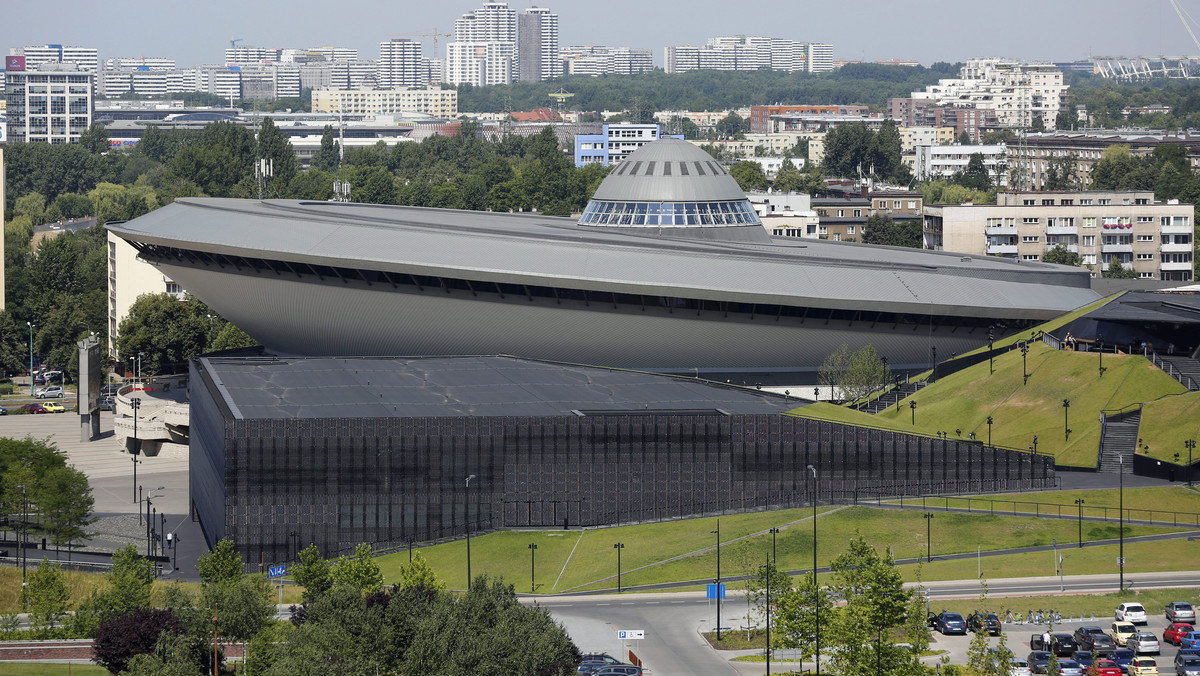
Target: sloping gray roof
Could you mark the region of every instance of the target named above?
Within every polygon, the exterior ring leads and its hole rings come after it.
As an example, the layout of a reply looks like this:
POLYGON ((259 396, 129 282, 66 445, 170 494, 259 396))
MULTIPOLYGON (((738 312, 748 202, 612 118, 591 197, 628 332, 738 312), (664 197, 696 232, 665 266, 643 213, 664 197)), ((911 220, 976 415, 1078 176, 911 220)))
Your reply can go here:
POLYGON ((585 228, 567 219, 531 215, 342 203, 186 198, 126 223, 106 226, 127 241, 228 255, 473 280, 724 301, 875 311, 948 314, 966 316, 1048 318, 1099 299, 1088 287, 1088 271, 1056 265, 914 249, 783 238, 767 243, 700 241, 665 230, 585 228))
POLYGON ((1177 294, 1128 293, 1086 315, 1086 319, 1097 320, 1129 322, 1183 324, 1200 324, 1200 296, 1177 294))
POLYGON ((507 416, 552 416, 614 412, 679 413, 720 411, 731 414, 775 414, 806 404, 799 399, 699 380, 629 371, 544 362, 499 356, 455 357, 338 358, 202 357, 205 375, 215 383, 235 417, 243 419, 507 416))
POLYGON ((706 152, 687 141, 666 137, 643 146, 620 163, 601 184, 593 196, 594 201, 648 201, 653 202, 746 200, 746 195, 728 172, 706 152))

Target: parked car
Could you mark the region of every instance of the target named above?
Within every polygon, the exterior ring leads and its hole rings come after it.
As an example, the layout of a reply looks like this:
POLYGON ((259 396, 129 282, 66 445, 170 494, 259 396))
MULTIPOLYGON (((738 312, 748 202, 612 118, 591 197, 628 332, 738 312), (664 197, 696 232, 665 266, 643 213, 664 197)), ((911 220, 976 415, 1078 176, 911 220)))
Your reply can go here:
POLYGON ((1117 646, 1124 646, 1127 639, 1132 635, 1137 633, 1137 629, 1131 622, 1123 621, 1112 622, 1111 628, 1111 635, 1117 646))
POLYGON ((1123 648, 1115 650, 1111 657, 1112 661, 1116 662, 1123 670, 1127 670, 1129 666, 1136 657, 1136 654, 1131 650, 1123 648))
POLYGON ((1147 616, 1144 608, 1140 603, 1127 602, 1119 605, 1115 611, 1115 619, 1119 621, 1126 621, 1135 624, 1145 625, 1147 622, 1147 616))
POLYGON ((1013 657, 1011 659, 1009 676, 1032 676, 1032 672, 1027 662, 1024 658, 1013 657))
POLYGON ((968 630, 977 633, 984 632, 997 637, 1001 631, 1001 623, 998 617, 995 613, 977 611, 968 616, 967 621, 968 630))
POLYGON ((1064 659, 1058 661, 1058 672, 1059 676, 1083 676, 1083 668, 1076 661, 1069 659, 1064 659))
POLYGON ((47 402, 42 405, 45 410, 50 413, 61 413, 66 411, 65 407, 62 403, 56 402, 47 402))
POLYGON ((122 386, 120 383, 108 383, 101 387, 99 395, 103 396, 116 396, 122 386))
POLYGON ((1027 657, 1027 663, 1033 674, 1046 674, 1051 654, 1043 650, 1033 650, 1027 657))
POLYGON ((602 668, 609 666, 606 662, 598 660, 586 660, 577 667, 577 672, 581 674, 592 674, 602 668))
POLYGON ((1118 664, 1111 660, 1104 659, 1093 662, 1088 668, 1095 671, 1095 676, 1123 676, 1124 673, 1118 664))
POLYGON ((0 415, 7 415, 8 411, 5 407, 1 406, 0 407, 0 415))
POLYGON ((1113 639, 1098 626, 1082 626, 1075 631, 1074 635, 1080 649, 1086 650, 1099 655, 1106 655, 1111 653, 1116 647, 1113 639))
MULTIPOLYGON (((582 656, 581 662, 594 662, 598 661, 603 662, 608 665, 621 664, 623 663, 621 661, 607 653, 587 653, 582 656)), ((121 386, 113 384, 113 387, 119 388, 121 386)))
POLYGON ((1200 632, 1196 631, 1192 631, 1181 634, 1179 638, 1178 645, 1182 648, 1191 649, 1196 648, 1200 648, 1200 632))
POLYGON ((594 672, 595 676, 643 676, 643 672, 642 668, 634 665, 624 664, 618 665, 609 665, 594 672))
POLYGON ((1085 668, 1089 667, 1097 659, 1091 651, 1085 650, 1077 650, 1072 658, 1085 668))
POLYGON ((1132 650, 1137 654, 1159 654, 1160 650, 1160 644, 1157 637, 1153 634, 1148 632, 1139 632, 1126 641, 1126 647, 1132 650))
POLYGON ((1181 653, 1176 656, 1174 661, 1174 665, 1176 676, 1200 676, 1200 657, 1191 654, 1181 653))
POLYGON ((60 386, 48 386, 35 391, 35 399, 58 398, 64 398, 64 389, 60 386))
POLYGON ((1192 604, 1185 602, 1174 602, 1166 604, 1165 613, 1166 620, 1170 623, 1178 623, 1183 622, 1195 624, 1196 620, 1196 614, 1192 604))
POLYGON ((1032 650, 1039 651, 1045 651, 1049 649, 1049 647, 1043 640, 1043 633, 1033 633, 1030 638, 1030 645, 1032 650))
POLYGON ((1078 646, 1073 636, 1067 633, 1056 633, 1051 636, 1051 649, 1058 657, 1069 657, 1074 654, 1078 646))
POLYGON ((99 410, 104 411, 113 411, 115 407, 115 399, 111 396, 104 396, 99 398, 98 403, 99 410))
POLYGON ((1190 632, 1195 631, 1194 625, 1180 622, 1168 625, 1164 631, 1162 636, 1163 642, 1170 644, 1178 645, 1181 635, 1190 632))
POLYGON ((1155 659, 1140 657, 1134 659, 1129 668, 1129 676, 1158 676, 1159 672, 1155 659))
POLYGON ((967 629, 966 624, 961 614, 950 612, 942 612, 937 616, 936 625, 937 630, 943 634, 967 634, 967 629))
POLYGON ((30 414, 43 414, 48 412, 41 404, 33 403, 22 405, 20 410, 30 414))
POLYGON ((62 381, 63 377, 62 371, 53 370, 51 371, 47 371, 38 375, 41 375, 47 383, 58 382, 62 381))

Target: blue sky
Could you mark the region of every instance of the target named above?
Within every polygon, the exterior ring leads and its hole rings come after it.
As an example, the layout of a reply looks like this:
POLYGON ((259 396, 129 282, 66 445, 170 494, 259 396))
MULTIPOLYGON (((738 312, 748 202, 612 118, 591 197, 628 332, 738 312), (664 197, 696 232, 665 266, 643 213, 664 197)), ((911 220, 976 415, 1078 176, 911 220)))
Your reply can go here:
MULTIPOLYGON (((836 58, 914 59, 927 64, 936 61, 959 61, 975 56, 1001 56, 1026 59, 1071 60, 1093 56, 1200 54, 1168 0, 1010 0, 1006 2, 860 0, 848 3, 810 0, 764 1, 699 0, 668 2, 661 0, 562 0, 538 3, 560 14, 561 44, 604 44, 651 48, 660 64, 664 45, 703 44, 708 36, 745 33, 833 43, 836 58)), ((379 42, 406 33, 451 32, 455 18, 482 4, 482 0, 452 0, 445 2, 362 0, 323 1, 215 0, 204 2, 109 0, 60 0, 51 6, 26 0, 7 3, 0 24, 0 52, 14 46, 56 43, 99 47, 102 57, 160 56, 175 59, 180 67, 219 62, 231 38, 243 38, 242 44, 271 47, 347 46, 357 48, 362 59, 377 58, 379 42)), ((1186 12, 1200 19, 1200 0, 1177 0, 1186 12)), ((532 4, 509 2, 517 10, 532 4)), ((433 44, 426 38, 427 57, 433 44)))

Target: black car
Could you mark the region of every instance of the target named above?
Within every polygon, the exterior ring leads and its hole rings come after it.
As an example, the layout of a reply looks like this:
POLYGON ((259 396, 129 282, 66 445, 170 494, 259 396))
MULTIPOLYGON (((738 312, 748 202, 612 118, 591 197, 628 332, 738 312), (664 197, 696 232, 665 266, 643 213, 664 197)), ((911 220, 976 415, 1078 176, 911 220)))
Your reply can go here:
POLYGON ((984 632, 997 637, 1001 631, 1001 623, 998 617, 995 613, 977 611, 968 616, 967 621, 968 630, 977 633, 984 632))
POLYGON ((1035 650, 1030 652, 1026 659, 1028 665, 1032 673, 1037 674, 1047 674, 1049 662, 1051 655, 1049 652, 1041 650, 1035 650))
POLYGON ((1067 633, 1056 633, 1051 636, 1051 648, 1057 657, 1071 657, 1079 646, 1072 635, 1067 633))
POLYGON ((1077 645, 1077 649, 1090 651, 1097 656, 1108 656, 1117 648, 1113 639, 1098 626, 1084 626, 1077 629, 1074 634, 1077 645))
POLYGON ((100 391, 100 396, 113 396, 117 395, 122 385, 118 383, 110 383, 103 386, 100 391))

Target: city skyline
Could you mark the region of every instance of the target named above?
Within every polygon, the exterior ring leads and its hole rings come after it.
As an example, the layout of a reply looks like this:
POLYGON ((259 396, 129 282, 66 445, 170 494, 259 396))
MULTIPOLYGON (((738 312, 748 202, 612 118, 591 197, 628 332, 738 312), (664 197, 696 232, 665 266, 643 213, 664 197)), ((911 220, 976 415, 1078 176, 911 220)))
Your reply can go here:
MULTIPOLYGON (((910 59, 926 64, 992 55, 1029 60, 1067 61, 1096 56, 1200 55, 1200 50, 1167 0, 1155 0, 1140 11, 1130 13, 1128 4, 1109 0, 1064 0, 1055 4, 1018 0, 1001 11, 990 5, 966 5, 937 0, 916 7, 878 0, 863 0, 851 16, 837 5, 802 2, 781 6, 759 2, 740 12, 732 12, 728 3, 700 0, 689 3, 686 13, 659 2, 650 13, 644 1, 612 0, 603 4, 563 0, 537 3, 560 15, 561 46, 592 44, 618 45, 652 49, 657 67, 662 65, 664 46, 704 43, 710 36, 750 34, 834 44, 834 59, 910 59)), ((192 5, 161 3, 148 12, 144 3, 121 0, 103 4, 66 0, 51 18, 29 2, 8 8, 0 33, 0 50, 30 45, 57 44, 97 47, 102 58, 147 56, 173 58, 182 67, 220 63, 231 39, 241 38, 241 45, 294 48, 330 46, 357 48, 361 60, 377 59, 380 43, 399 36, 422 41, 426 58, 444 58, 449 37, 439 37, 436 55, 430 38, 411 33, 453 33, 454 23, 463 13, 482 6, 483 0, 468 0, 438 5, 420 4, 397 12, 394 4, 373 0, 352 0, 332 6, 307 0, 257 5, 216 0, 198 14, 192 5)), ((1200 0, 1180 0, 1184 10, 1200 17, 1200 0)), ((510 8, 521 12, 534 4, 509 2, 510 8)))

